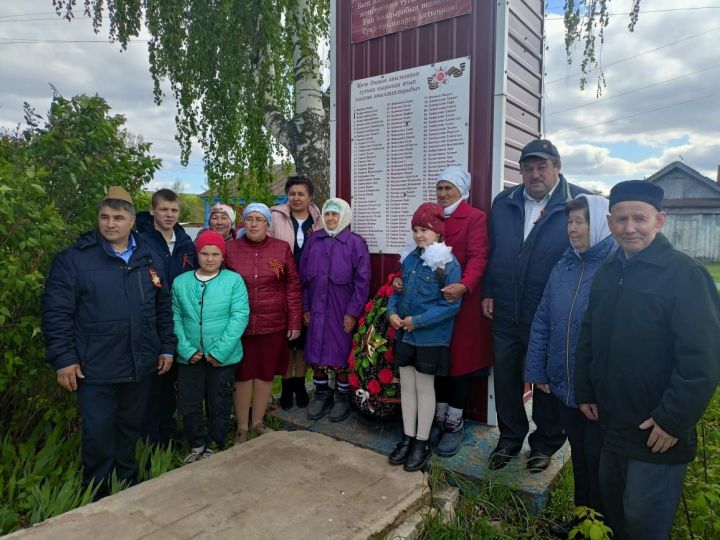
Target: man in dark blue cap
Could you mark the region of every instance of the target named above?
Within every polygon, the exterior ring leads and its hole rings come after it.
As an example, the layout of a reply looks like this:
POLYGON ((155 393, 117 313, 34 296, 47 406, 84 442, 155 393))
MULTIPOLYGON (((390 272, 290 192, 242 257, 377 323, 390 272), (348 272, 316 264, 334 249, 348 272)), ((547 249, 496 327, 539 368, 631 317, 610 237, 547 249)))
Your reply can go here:
MULTIPOLYGON (((495 361, 493 370, 497 417, 500 431, 499 440, 488 461, 490 470, 502 469, 521 449, 530 428, 523 401, 524 385, 524 363, 532 321, 552 268, 570 244, 567 232, 567 217, 564 211, 566 203, 581 193, 590 193, 569 183, 560 172, 561 162, 558 150, 549 140, 532 140, 522 149, 520 162, 523 184, 500 193, 493 202, 489 225, 491 244, 490 258, 483 284, 483 315, 493 320, 492 336, 495 361)), ((558 400, 538 386, 534 388, 532 416, 537 428, 529 437, 530 454, 527 460, 527 470, 538 473, 548 467, 551 457, 564 443, 566 438, 560 422, 558 400)))
POLYGON ((604 434, 600 460, 600 489, 607 520, 617 540, 668 539, 681 493, 687 464, 694 459, 697 447, 695 426, 712 397, 720 377, 720 302, 713 280, 703 266, 675 249, 661 232, 667 216, 662 210, 663 191, 659 186, 640 180, 619 183, 611 190, 609 228, 621 248, 604 262, 595 275, 576 353, 575 389, 576 401, 587 418, 601 422, 604 434))

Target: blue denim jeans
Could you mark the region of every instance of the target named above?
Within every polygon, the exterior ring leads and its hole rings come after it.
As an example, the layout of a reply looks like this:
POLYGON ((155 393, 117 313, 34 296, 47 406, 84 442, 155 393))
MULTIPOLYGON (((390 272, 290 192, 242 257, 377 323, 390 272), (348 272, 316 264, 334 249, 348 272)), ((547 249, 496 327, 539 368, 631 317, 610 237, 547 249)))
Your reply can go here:
POLYGON ((668 540, 682 490, 687 464, 657 464, 627 459, 603 449, 600 458, 600 490, 608 525, 612 528, 615 540, 668 540))

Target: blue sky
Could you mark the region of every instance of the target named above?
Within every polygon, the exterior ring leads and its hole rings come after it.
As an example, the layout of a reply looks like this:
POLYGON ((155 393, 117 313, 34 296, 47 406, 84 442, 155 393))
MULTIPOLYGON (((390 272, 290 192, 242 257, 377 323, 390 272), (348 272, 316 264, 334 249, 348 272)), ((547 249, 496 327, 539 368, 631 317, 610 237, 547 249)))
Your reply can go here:
MULTIPOLYGON (((720 0, 644 0, 636 31, 630 34, 626 28, 631 0, 611 0, 608 7, 612 17, 601 52, 607 85, 600 99, 596 99, 594 78, 586 91, 579 90, 578 54, 568 66, 563 43, 562 0, 550 0, 546 20, 545 135, 558 145, 563 157, 563 173, 573 181, 605 191, 620 180, 647 177, 673 161, 680 160, 715 180, 720 159, 718 104, 720 97, 720 58, 716 52, 720 34, 720 0)), ((41 113, 47 110, 51 95, 50 82, 65 96, 97 93, 106 98, 114 112, 126 115, 128 129, 153 144, 153 151, 164 163, 151 187, 168 186, 179 180, 188 192, 201 192, 205 186, 201 149, 195 145, 190 165, 182 167, 179 162, 179 149, 174 139, 174 104, 171 99, 158 108, 153 102, 145 42, 131 43, 125 52, 104 40, 106 32, 94 35, 89 20, 78 17, 72 24, 56 17, 50 0, 27 0, 0 3, 0 64, 4 70, 0 90, 0 127, 12 128, 22 122, 22 102, 27 101, 41 113)))

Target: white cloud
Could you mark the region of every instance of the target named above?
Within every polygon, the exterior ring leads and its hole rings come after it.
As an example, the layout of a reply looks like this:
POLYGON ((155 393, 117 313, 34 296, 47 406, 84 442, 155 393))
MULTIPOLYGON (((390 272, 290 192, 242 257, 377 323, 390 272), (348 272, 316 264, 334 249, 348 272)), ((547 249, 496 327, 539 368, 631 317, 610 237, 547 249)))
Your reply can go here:
MULTIPOLYGON (((720 159, 720 145, 717 141, 719 121, 715 113, 720 96, 720 62, 715 44, 720 36, 720 9, 709 9, 705 0, 689 0, 680 4, 673 0, 657 0, 642 4, 639 22, 634 33, 627 32, 627 15, 613 17, 607 29, 602 55, 607 86, 599 100, 595 95, 595 78, 590 79, 589 89, 579 91, 578 58, 568 68, 565 57, 562 21, 546 21, 546 30, 549 50, 546 55, 546 135, 562 149, 564 170, 569 177, 579 180, 601 182, 611 185, 621 180, 648 176, 682 156, 685 163, 713 179, 720 159)), ((610 13, 629 12, 630 0, 612 0, 609 6, 610 13)))
MULTIPOLYGON (((573 180, 593 186, 610 186, 623 179, 647 177, 682 155, 684 162, 714 180, 720 158, 717 105, 720 100, 720 62, 716 45, 720 35, 720 9, 676 10, 680 8, 706 7, 708 0, 656 0, 642 3, 641 17, 634 33, 627 32, 627 15, 613 17, 606 31, 606 40, 601 52, 607 85, 600 100, 595 97, 594 78, 583 93, 578 89, 578 57, 571 67, 566 63, 562 20, 547 20, 545 133, 562 149, 564 173, 573 180), (658 51, 646 52, 674 42, 658 51)), ((169 95, 160 108, 154 104, 145 43, 133 43, 122 53, 118 44, 100 43, 44 43, 2 44, 10 38, 44 40, 104 40, 108 30, 94 35, 89 19, 79 18, 69 23, 54 14, 51 0, 25 0, 21 2, 4 2, 0 12, 0 65, 4 66, 0 91, 0 126, 11 128, 22 122, 22 102, 29 102, 42 114, 46 113, 51 98, 50 82, 67 97, 80 93, 103 95, 115 112, 126 115, 128 130, 153 143, 152 152, 163 160, 163 169, 155 180, 163 185, 179 180, 195 193, 204 190, 201 147, 193 145, 192 165, 184 170, 179 163, 179 148, 175 140, 175 103, 169 95), (15 13, 47 14, 8 18, 15 13), (18 19, 43 19, 47 20, 22 22, 18 19)), ((610 0, 610 13, 628 12, 631 0, 610 0)), ((554 0, 550 3, 556 7, 563 2, 554 0)))
POLYGON ((50 0, 25 0, 21 2, 4 2, 0 12, 0 63, 3 67, 2 83, 0 87, 0 127, 11 128, 23 123, 22 102, 27 101, 42 115, 46 114, 52 96, 51 83, 66 97, 82 94, 103 96, 112 108, 111 114, 122 114, 127 118, 126 129, 152 143, 152 153, 163 160, 163 170, 158 175, 158 183, 171 184, 178 179, 189 186, 187 191, 198 192, 204 190, 205 174, 196 174, 202 170, 202 150, 194 143, 190 166, 185 170, 180 164, 180 149, 175 139, 175 103, 170 95, 159 108, 153 101, 153 86, 149 71, 146 43, 131 43, 124 52, 118 44, 107 43, 107 29, 94 35, 89 19, 80 17, 70 23, 56 16, 50 0), (64 40, 56 43, 6 43, 10 40, 64 40), (99 40, 101 42, 81 43, 68 41, 99 40))

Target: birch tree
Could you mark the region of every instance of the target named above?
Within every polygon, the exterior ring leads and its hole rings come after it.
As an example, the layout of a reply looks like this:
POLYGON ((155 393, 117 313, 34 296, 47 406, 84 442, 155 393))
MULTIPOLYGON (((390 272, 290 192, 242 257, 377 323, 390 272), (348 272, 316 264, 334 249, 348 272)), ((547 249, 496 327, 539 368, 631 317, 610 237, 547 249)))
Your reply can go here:
MULTIPOLYGON (((596 93, 599 98, 605 86, 604 73, 600 59, 600 54, 604 40, 604 32, 610 21, 609 6, 612 0, 565 0, 564 7, 565 45, 566 55, 568 64, 572 64, 574 47, 577 43, 581 44, 581 54, 580 67, 581 71, 580 88, 585 90, 591 72, 598 71, 596 93)), ((639 19, 641 0, 631 0, 627 28, 632 33, 639 19)))
POLYGON ((56 12, 70 21, 78 11, 90 17, 96 33, 107 23, 110 39, 124 50, 131 39, 148 37, 150 71, 154 84, 154 98, 158 104, 168 97, 162 89, 168 87, 176 105, 177 138, 181 152, 181 161, 185 166, 190 158, 192 141, 197 140, 202 147, 210 188, 224 194, 237 185, 243 195, 266 200, 269 196, 268 184, 273 180, 271 168, 278 155, 290 156, 297 173, 311 177, 318 189, 317 198, 323 201, 329 194, 329 94, 323 91, 322 69, 324 60, 318 55, 319 43, 327 38, 329 23, 329 0, 52 0, 56 12))

